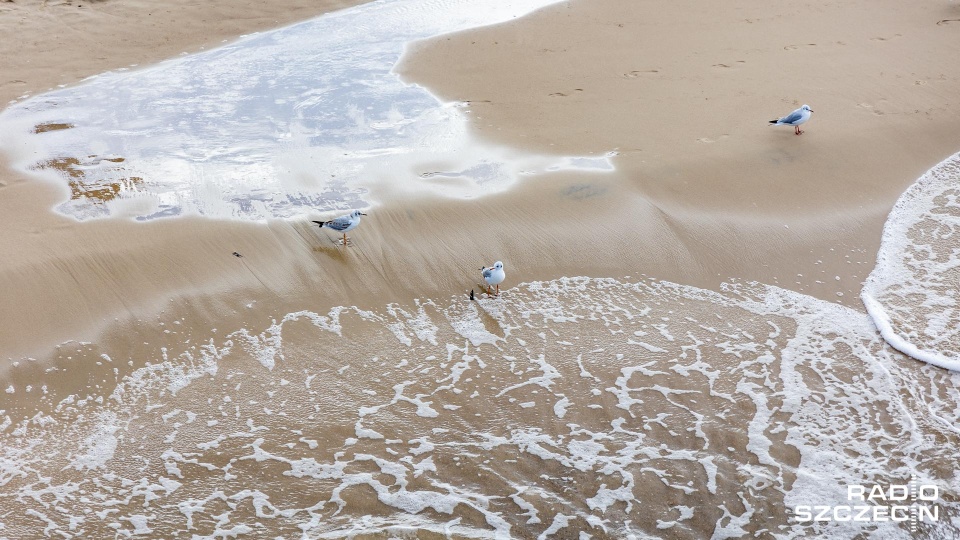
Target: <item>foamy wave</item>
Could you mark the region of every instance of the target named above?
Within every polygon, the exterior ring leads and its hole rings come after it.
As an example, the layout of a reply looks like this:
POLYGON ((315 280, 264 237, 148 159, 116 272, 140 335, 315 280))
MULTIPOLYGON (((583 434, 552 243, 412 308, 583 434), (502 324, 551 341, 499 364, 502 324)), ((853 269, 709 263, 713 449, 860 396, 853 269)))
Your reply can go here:
POLYGON ((0 537, 190 536, 194 538, 255 537, 341 538, 363 534, 416 535, 418 531, 472 538, 569 538, 583 532, 595 538, 721 538, 770 535, 781 538, 913 537, 903 523, 796 522, 789 511, 796 505, 844 504, 847 485, 902 483, 912 476, 941 488, 941 522, 921 524, 930 536, 960 534, 951 517, 960 514, 954 450, 960 442, 960 375, 905 361, 879 337, 866 314, 774 287, 729 284, 721 293, 652 280, 626 284, 612 279, 567 278, 514 286, 498 298, 430 300, 369 311, 340 307, 323 314, 300 310, 262 327, 238 329, 225 338, 189 336, 198 345, 169 356, 163 348, 155 362, 122 379, 110 396, 70 397, 26 420, 4 422, 0 437, 0 537))
POLYGON ((929 170, 898 199, 886 222, 876 266, 866 281, 861 297, 869 313, 885 338, 893 347, 913 357, 947 369, 960 370, 960 308, 957 301, 960 294, 960 152, 929 170))

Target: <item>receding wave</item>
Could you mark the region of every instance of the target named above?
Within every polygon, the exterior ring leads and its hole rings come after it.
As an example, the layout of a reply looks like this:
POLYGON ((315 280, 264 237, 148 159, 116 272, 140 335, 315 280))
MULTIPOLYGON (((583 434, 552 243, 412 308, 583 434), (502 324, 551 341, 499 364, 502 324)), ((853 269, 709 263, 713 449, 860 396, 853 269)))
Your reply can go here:
POLYGON ((536 155, 473 139, 469 134, 465 103, 442 103, 421 86, 406 84, 392 71, 409 41, 505 21, 550 4, 557 0, 468 1, 464 0, 397 0, 389 2, 371 2, 281 29, 248 36, 221 48, 169 60, 137 71, 106 73, 75 87, 49 92, 13 105, 0 115, 0 145, 23 171, 55 176, 70 187, 70 197, 56 209, 77 219, 122 216, 150 219, 188 214, 254 220, 301 216, 320 210, 356 208, 378 203, 402 191, 465 198, 503 191, 524 175, 561 169, 606 172, 613 168, 607 156, 573 157, 536 155))
MULTIPOLYGON (((41 377, 32 388, 12 385, 0 397, 0 409, 12 410, 18 399, 43 392, 41 411, 0 422, 0 537, 41 537, 339 538, 367 534, 407 537, 433 532, 456 538, 730 538, 739 537, 904 538, 959 534, 955 453, 960 441, 959 375, 908 361, 885 343, 863 313, 774 287, 732 285, 718 293, 653 280, 625 283, 609 279, 567 278, 515 286, 498 298, 426 300, 369 311, 351 307, 290 313, 266 326, 233 329, 230 334, 176 335, 168 348, 159 345, 153 362, 87 395, 51 397, 41 377), (919 534, 896 522, 797 522, 789 511, 797 505, 845 504, 848 485, 902 483, 914 476, 941 489, 940 522, 920 524, 919 534)), ((128 360, 116 352, 90 346, 70 361, 109 373, 128 360)))
POLYGON ((866 281, 861 297, 869 313, 887 341, 897 349, 916 358, 944 368, 960 370, 960 260, 960 152, 940 163, 928 171, 899 198, 886 222, 876 266, 866 281))

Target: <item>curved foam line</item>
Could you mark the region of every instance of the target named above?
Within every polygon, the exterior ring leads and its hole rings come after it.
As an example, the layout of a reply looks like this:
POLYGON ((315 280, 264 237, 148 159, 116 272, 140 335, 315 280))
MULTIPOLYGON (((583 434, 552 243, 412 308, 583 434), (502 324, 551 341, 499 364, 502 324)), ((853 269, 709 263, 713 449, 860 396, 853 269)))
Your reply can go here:
MULTIPOLYGON (((960 158, 960 152, 949 156, 926 171, 900 195, 890 211, 884 225, 880 247, 877 254, 875 266, 864 282, 860 297, 871 319, 886 342, 899 351, 918 360, 950 370, 960 371, 960 359, 952 358, 939 351, 924 349, 897 333, 883 304, 873 295, 882 291, 892 283, 903 282, 905 278, 902 271, 906 265, 900 257, 910 243, 906 235, 910 228, 932 208, 933 199, 944 190, 942 172, 956 168, 960 158)), ((946 188, 952 187, 952 175, 947 183, 946 188)))
POLYGON ((960 361, 955 361, 935 352, 923 350, 914 345, 897 334, 893 328, 889 318, 881 303, 872 297, 864 289, 860 296, 868 314, 886 342, 895 349, 915 359, 929 363, 949 370, 960 371, 960 361))

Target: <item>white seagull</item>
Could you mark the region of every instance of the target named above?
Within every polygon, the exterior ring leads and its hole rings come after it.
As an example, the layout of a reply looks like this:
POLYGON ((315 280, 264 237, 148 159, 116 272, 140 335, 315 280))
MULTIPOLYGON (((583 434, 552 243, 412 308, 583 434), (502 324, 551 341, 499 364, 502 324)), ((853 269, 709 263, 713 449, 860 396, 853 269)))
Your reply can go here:
POLYGON ((354 210, 351 214, 341 216, 329 221, 312 221, 317 224, 322 228, 329 228, 338 232, 343 233, 343 238, 344 246, 347 246, 347 232, 352 230, 358 226, 360 222, 361 216, 367 216, 358 210, 354 210))
POLYGON ((487 293, 491 295, 490 286, 496 286, 496 294, 499 295, 499 284, 505 280, 505 273, 503 269, 503 264, 501 261, 497 261, 492 267, 482 267, 481 269, 484 280, 487 284, 487 293))
POLYGON ((795 135, 800 135, 804 132, 798 127, 810 119, 812 111, 808 105, 804 104, 799 108, 795 110, 788 115, 775 120, 768 121, 772 125, 786 125, 795 126, 795 135))

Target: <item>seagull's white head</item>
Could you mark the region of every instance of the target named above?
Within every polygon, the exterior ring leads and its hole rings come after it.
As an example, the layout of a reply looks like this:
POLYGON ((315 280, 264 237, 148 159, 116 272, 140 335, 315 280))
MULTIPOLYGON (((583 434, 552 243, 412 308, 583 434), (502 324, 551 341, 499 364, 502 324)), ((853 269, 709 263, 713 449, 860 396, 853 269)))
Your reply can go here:
POLYGON ((360 216, 365 216, 368 214, 365 214, 359 211, 360 210, 356 210, 351 213, 351 217, 356 218, 357 218, 360 216))
POLYGON ((494 265, 493 267, 498 270, 502 270, 503 266, 503 264, 501 261, 497 261, 494 265))
POLYGON ((803 106, 802 104, 801 110, 807 111, 809 112, 813 112, 811 108, 808 105, 804 104, 803 106))

